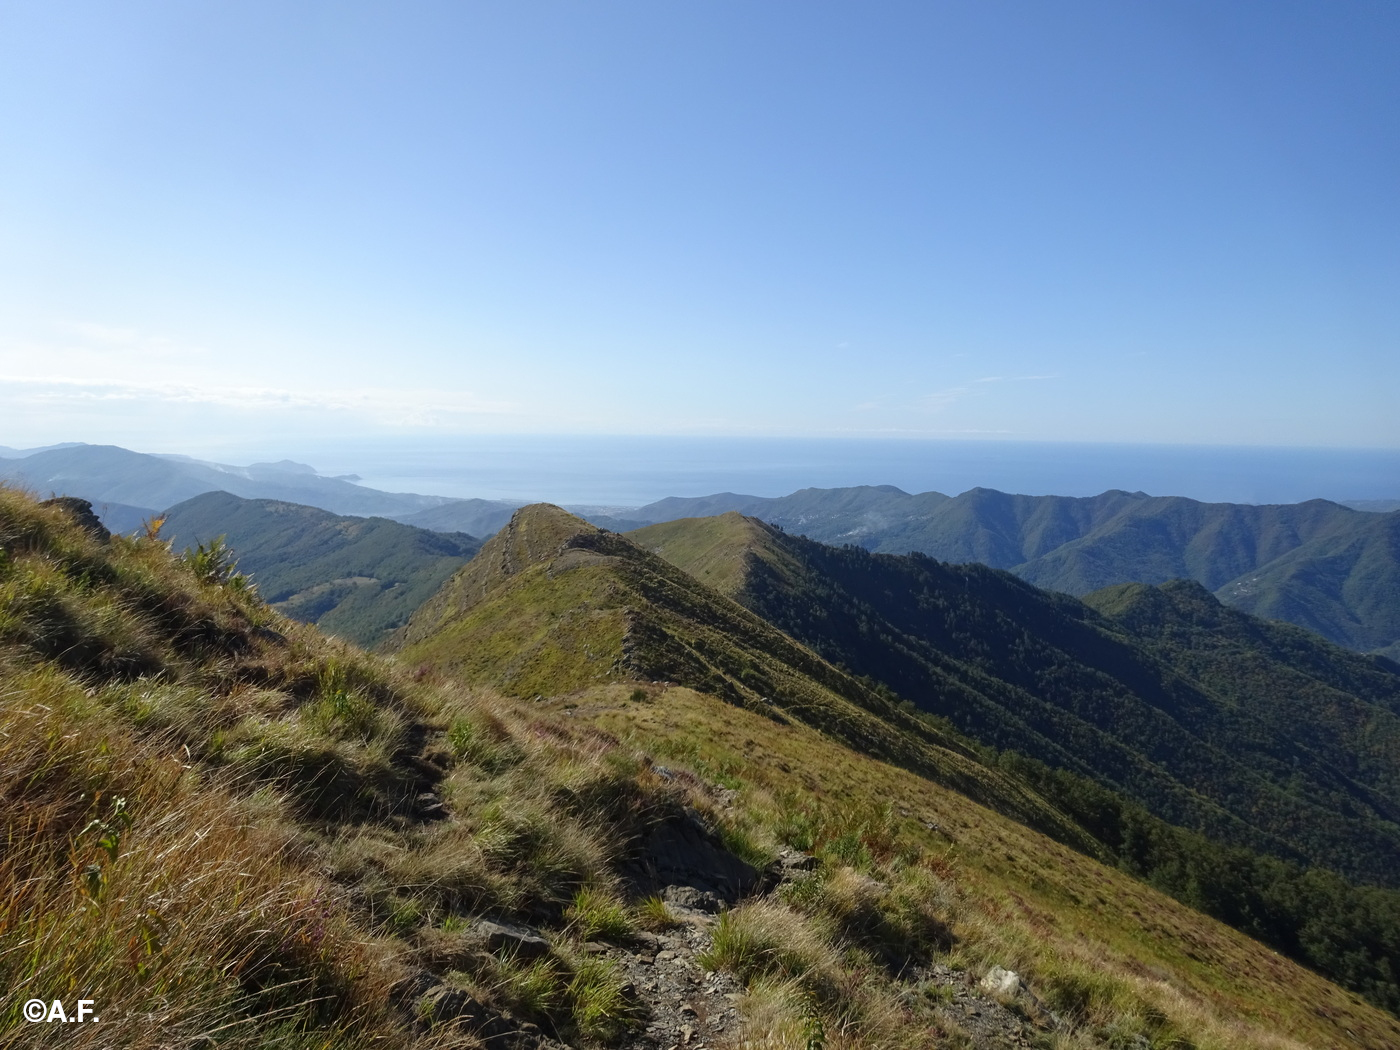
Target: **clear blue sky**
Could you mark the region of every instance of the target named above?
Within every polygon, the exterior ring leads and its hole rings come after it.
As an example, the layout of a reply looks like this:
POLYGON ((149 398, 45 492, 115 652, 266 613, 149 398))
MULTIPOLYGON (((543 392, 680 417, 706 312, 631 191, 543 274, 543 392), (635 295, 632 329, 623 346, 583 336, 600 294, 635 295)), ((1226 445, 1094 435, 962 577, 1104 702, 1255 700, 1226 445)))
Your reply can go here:
POLYGON ((0 2, 0 445, 82 440, 187 452, 308 434, 627 433, 826 435, 1400 447, 1400 5, 1392 2, 699 2, 298 3, 0 2))

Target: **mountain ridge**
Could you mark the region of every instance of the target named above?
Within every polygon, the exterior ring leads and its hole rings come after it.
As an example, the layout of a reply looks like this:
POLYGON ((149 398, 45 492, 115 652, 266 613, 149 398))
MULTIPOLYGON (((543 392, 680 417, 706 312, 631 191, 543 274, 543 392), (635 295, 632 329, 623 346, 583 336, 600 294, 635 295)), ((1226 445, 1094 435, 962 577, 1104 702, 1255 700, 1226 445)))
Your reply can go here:
MULTIPOLYGON (((1274 505, 1221 504, 1113 489, 1092 497, 1024 496, 978 487, 953 497, 936 492, 910 494, 890 484, 839 489, 806 489, 778 498, 727 493, 695 498, 671 497, 629 512, 616 508, 578 508, 589 521, 618 532, 663 520, 738 510, 828 543, 853 543, 881 553, 921 552, 947 562, 978 562, 1009 570, 1044 588, 1080 595, 1121 582, 1159 583, 1178 577, 1197 579, 1230 604, 1306 627, 1341 645, 1400 658, 1400 511, 1358 510, 1324 500, 1274 505)), ((209 490, 307 504, 339 514, 379 515, 419 527, 486 537, 504 525, 521 503, 380 492, 341 478, 321 477, 305 464, 284 461, 232 467, 174 455, 145 455, 111 446, 73 445, 10 451, 0 459, 0 478, 41 492, 88 498, 116 531, 131 531, 164 508, 209 490)))
MULTIPOLYGON (((0 827, 10 845, 0 864, 0 979, 45 998, 99 988, 102 1025, 34 1027, 14 1001, 0 1005, 0 1046, 28 1048, 40 1041, 151 1050, 216 1041, 232 1050, 271 1046, 411 1050, 483 1043, 503 1050, 690 1045, 810 1046, 818 1037, 854 1050, 946 1044, 1005 1050, 1034 1045, 1270 1050, 1307 1045, 1390 1050, 1400 1039, 1400 1020, 1146 885, 926 779, 768 711, 669 684, 596 683, 581 690, 525 700, 373 657, 275 614, 219 556, 176 556, 154 536, 106 536, 74 502, 45 507, 0 485, 0 766, 0 827), (719 889, 705 879, 752 862, 764 883, 719 889), (651 865, 657 877, 639 889, 631 877, 651 865)), ((548 563, 582 548, 560 549, 542 565, 515 564, 514 582, 550 582, 548 563)), ((584 564, 555 572, 554 582, 591 570, 584 564)), ((542 524, 535 553, 559 537, 542 524)))
MULTIPOLYGON (((738 514, 651 526, 620 538, 552 508, 535 506, 521 511, 400 635, 399 656, 420 673, 454 675, 539 701, 552 694, 582 715, 596 691, 632 688, 631 701, 645 708, 659 690, 695 689, 778 724, 809 729, 962 792, 1091 856, 1105 856, 1187 901, 1346 981, 1383 1004, 1400 1004, 1386 962, 1400 935, 1400 895, 1393 889, 1358 886, 1325 869, 1301 866, 1309 858, 1384 884, 1395 875, 1394 785, 1374 772, 1393 765, 1396 720, 1386 712, 1388 748, 1333 776, 1324 747, 1356 750, 1354 736, 1314 742, 1320 753, 1300 767, 1279 767, 1278 725, 1255 724, 1232 713, 1246 699, 1191 676, 1219 670, 1175 672, 1171 653, 1129 638, 1122 626, 1071 597, 1042 592, 1011 575, 979 565, 947 566, 921 556, 872 555, 857 548, 826 548, 738 514), (816 622, 855 626, 880 644, 866 666, 770 605, 754 607, 780 636, 731 611, 715 586, 741 593, 757 574, 809 580, 817 556, 858 561, 856 573, 874 594, 908 593, 914 609, 934 609, 962 651, 910 666, 932 683, 947 722, 918 714, 901 696, 927 700, 885 669, 918 654, 918 632, 894 619, 876 621, 831 587, 804 605, 816 622), (971 767, 928 758, 824 693, 811 674, 833 687, 856 685, 866 710, 887 726, 928 726, 976 759, 971 767), (1091 769, 1064 775, 1026 757, 1026 739, 1039 739, 1106 770, 1129 774, 1127 800, 1093 783, 1091 769), (925 592, 895 582, 905 562, 952 583, 952 603, 925 605, 925 592), (958 716, 980 706, 1005 735, 996 751, 976 750, 987 738, 958 716), (685 564, 668 573, 656 563, 658 552, 685 564), (982 779, 993 768, 1012 773, 1012 781, 982 779), (807 644, 796 658, 773 657, 793 650, 792 637, 807 644)), ((1371 686, 1379 664, 1316 640, 1300 629, 1264 626, 1285 647, 1311 645, 1371 686)), ((1183 598, 1208 601, 1219 615, 1259 623, 1223 607, 1199 585, 1187 583, 1183 598)), ((1384 697, 1395 702, 1394 673, 1385 672, 1384 697)), ((1358 710, 1373 710, 1363 698, 1344 698, 1358 710)), ((1171 599, 1171 588, 1138 588, 1171 599)))
POLYGON ((651 683, 662 679, 695 688, 770 717, 790 718, 828 733, 852 747, 909 768, 1042 827, 1092 853, 1094 847, 1058 813, 982 769, 957 738, 899 708, 885 693, 851 677, 763 620, 620 535, 608 532, 548 504, 527 506, 397 632, 388 647, 404 661, 492 685, 516 696, 559 694, 605 682, 651 683))

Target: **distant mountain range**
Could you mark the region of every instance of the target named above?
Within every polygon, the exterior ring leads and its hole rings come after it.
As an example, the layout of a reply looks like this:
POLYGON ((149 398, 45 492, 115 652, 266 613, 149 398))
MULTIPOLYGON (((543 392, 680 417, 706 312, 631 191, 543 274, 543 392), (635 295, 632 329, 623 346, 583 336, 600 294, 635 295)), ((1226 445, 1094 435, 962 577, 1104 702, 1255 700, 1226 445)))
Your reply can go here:
POLYGON ((444 497, 382 492, 355 484, 349 479, 320 476, 312 467, 287 461, 236 467, 182 457, 137 453, 117 446, 73 445, 34 451, 20 457, 0 458, 0 480, 30 488, 40 495, 73 495, 89 500, 101 516, 107 506, 153 514, 205 492, 223 491, 247 498, 273 499, 319 507, 342 515, 405 515, 450 502, 444 497))
MULTIPOLYGON (((1111 491, 1093 497, 1017 496, 981 488, 953 496, 930 492, 912 495, 889 485, 840 489, 809 489, 774 498, 724 493, 699 498, 669 498, 626 512, 583 509, 582 517, 601 527, 621 532, 647 524, 737 511, 828 544, 854 544, 877 553, 921 553, 952 563, 976 562, 1012 572, 1040 587, 1080 596, 1113 584, 1192 579, 1232 606, 1308 628, 1339 644, 1400 659, 1400 511, 1358 510, 1323 500, 1284 505, 1208 504, 1180 497, 1111 491)), ((425 529, 486 537, 503 527, 519 503, 383 492, 288 461, 234 467, 180 457, 140 454, 113 446, 65 445, 38 450, 0 449, 0 479, 46 494, 86 497, 114 531, 130 531, 165 508, 211 490, 310 506, 344 515, 376 515, 425 529)))
POLYGON ((409 525, 437 531, 462 532, 477 536, 490 537, 507 524, 514 513, 523 504, 509 501, 474 499, 458 499, 441 505, 396 516, 396 520, 409 525))

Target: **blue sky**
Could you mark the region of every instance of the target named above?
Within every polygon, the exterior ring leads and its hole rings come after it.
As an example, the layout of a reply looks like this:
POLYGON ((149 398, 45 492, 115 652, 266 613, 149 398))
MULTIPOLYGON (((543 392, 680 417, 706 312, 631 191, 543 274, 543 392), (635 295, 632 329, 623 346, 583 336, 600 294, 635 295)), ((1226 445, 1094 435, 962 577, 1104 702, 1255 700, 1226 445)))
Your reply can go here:
POLYGON ((1392 3, 861 3, 797 2, 615 3, 0 3, 0 445, 83 440, 191 452, 349 434, 580 433, 890 437, 1400 447, 1400 7, 1392 3))

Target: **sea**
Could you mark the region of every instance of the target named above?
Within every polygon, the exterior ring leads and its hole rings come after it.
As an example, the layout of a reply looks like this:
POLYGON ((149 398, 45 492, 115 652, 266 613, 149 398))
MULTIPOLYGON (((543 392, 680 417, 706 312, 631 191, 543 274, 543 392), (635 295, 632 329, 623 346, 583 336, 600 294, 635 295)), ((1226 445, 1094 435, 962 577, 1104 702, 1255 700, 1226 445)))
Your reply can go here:
POLYGON ((457 497, 632 508, 669 496, 699 496, 727 492, 763 496, 785 495, 803 488, 890 484, 911 493, 934 490, 954 496, 976 486, 1029 495, 1091 496, 1111 489, 1188 497, 1206 502, 1289 503, 1319 498, 1341 501, 1400 501, 1400 449, 1363 449, 934 440, 741 438, 737 437, 476 435, 446 438, 390 437, 306 443, 281 452, 328 475, 357 474, 363 484, 379 489, 457 497))

